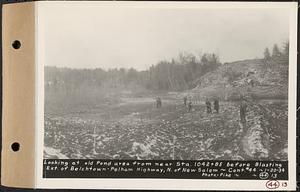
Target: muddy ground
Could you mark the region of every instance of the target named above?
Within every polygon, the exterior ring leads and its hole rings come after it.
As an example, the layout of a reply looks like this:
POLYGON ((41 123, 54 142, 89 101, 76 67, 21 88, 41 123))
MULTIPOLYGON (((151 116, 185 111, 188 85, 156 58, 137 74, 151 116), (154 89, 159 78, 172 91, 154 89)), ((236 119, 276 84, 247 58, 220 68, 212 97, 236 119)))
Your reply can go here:
POLYGON ((52 111, 45 114, 45 150, 44 154, 45 158, 69 158, 126 159, 157 159, 168 160, 172 159, 195 160, 205 159, 244 160, 264 159, 273 160, 287 160, 287 100, 268 100, 252 101, 248 103, 246 124, 241 124, 239 114, 239 102, 220 101, 220 113, 207 114, 204 101, 193 101, 192 111, 188 112, 188 108, 183 104, 183 100, 178 97, 167 95, 161 95, 162 101, 162 108, 156 108, 154 97, 136 97, 120 98, 111 102, 97 103, 78 110, 62 112, 61 110, 56 114, 52 111))

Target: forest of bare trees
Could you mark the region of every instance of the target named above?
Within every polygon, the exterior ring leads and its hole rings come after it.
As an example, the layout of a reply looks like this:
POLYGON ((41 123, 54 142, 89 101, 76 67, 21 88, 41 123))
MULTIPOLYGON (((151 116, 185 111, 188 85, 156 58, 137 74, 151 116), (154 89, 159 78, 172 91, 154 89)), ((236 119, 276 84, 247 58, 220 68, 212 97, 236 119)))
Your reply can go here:
MULTIPOLYGON (((123 68, 114 68, 106 70, 101 68, 91 69, 75 69, 69 68, 45 67, 45 90, 54 93, 59 92, 67 95, 74 95, 76 91, 81 93, 86 92, 90 94, 95 91, 106 92, 115 91, 119 92, 123 90, 130 91, 134 93, 138 92, 142 92, 146 93, 150 91, 180 91, 189 90, 201 85, 204 75, 215 70, 219 67, 223 65, 216 54, 212 53, 206 53, 197 55, 185 52, 180 54, 175 58, 168 60, 163 60, 154 65, 151 65, 148 69, 141 71, 131 68, 127 69, 123 68)), ((271 70, 274 65, 288 66, 289 50, 289 42, 285 42, 280 46, 274 44, 271 51, 267 47, 262 54, 264 58, 260 60, 265 63, 265 67, 271 70)), ((232 71, 232 73, 228 74, 228 79, 235 79, 235 75, 236 71, 232 71)), ((280 73, 286 72, 288 71, 284 70, 280 73)))
POLYGON ((155 65, 150 66, 149 69, 142 71, 138 71, 133 68, 128 69, 122 68, 117 68, 105 70, 100 68, 94 69, 73 69, 67 68, 45 67, 45 80, 46 86, 55 87, 65 87, 66 91, 72 91, 73 89, 77 89, 82 86, 87 86, 105 88, 124 88, 132 89, 138 87, 150 90, 174 90, 179 91, 193 88, 197 79, 206 73, 215 69, 221 64, 217 55, 215 54, 204 54, 200 56, 196 56, 190 53, 181 53, 177 59, 172 59, 169 61, 160 61, 155 65))

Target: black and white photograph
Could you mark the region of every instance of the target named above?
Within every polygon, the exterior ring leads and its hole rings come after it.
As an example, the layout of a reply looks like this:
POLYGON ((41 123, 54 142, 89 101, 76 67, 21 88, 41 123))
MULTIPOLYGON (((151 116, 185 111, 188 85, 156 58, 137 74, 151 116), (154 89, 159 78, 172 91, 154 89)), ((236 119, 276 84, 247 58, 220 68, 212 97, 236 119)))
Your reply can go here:
POLYGON ((236 8, 232 7, 224 9, 211 7, 200 9, 184 6, 149 6, 145 3, 138 7, 109 5, 99 6, 84 6, 77 4, 56 7, 55 12, 50 9, 46 18, 43 34, 46 50, 44 54, 44 159, 93 159, 126 160, 191 160, 288 161, 288 113, 289 83, 290 13, 288 9, 236 8))

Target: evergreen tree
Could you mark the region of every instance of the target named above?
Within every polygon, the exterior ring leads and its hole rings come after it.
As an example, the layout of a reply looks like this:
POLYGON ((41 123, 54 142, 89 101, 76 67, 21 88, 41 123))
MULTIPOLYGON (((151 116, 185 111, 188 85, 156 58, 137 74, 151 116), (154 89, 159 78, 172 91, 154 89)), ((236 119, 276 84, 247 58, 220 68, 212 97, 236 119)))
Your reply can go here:
POLYGON ((289 61, 289 41, 285 41, 287 42, 284 42, 282 54, 281 59, 280 57, 280 62, 283 64, 288 65, 289 61))
POLYGON ((284 55, 288 56, 289 54, 289 41, 286 41, 283 46, 283 55, 284 55))
POLYGON ((277 58, 281 56, 281 53, 276 43, 275 45, 274 43, 272 55, 273 58, 277 58))
POLYGON ((265 48, 264 54, 264 58, 267 62, 268 61, 271 59, 271 56, 268 48, 265 48))
POLYGON ((203 56, 201 58, 201 63, 202 65, 206 65, 208 63, 207 54, 203 54, 203 56))

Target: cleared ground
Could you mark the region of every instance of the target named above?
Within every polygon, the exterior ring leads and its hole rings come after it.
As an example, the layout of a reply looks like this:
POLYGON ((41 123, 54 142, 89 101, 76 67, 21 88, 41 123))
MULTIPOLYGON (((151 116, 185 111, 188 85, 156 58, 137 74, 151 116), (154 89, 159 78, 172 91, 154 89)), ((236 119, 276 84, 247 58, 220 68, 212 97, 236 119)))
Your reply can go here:
POLYGON ((112 99, 107 102, 96 102, 91 105, 84 105, 85 107, 75 107, 69 110, 53 110, 45 115, 45 158, 77 158, 110 159, 182 159, 187 160, 212 159, 241 160, 254 159, 283 160, 287 159, 287 100, 265 100, 248 102, 246 125, 241 125, 239 117, 239 103, 220 101, 220 113, 206 114, 206 108, 203 101, 193 102, 192 112, 188 112, 187 107, 183 105, 183 100, 175 94, 160 95, 162 99, 162 108, 155 108, 155 98, 142 96, 112 99))

